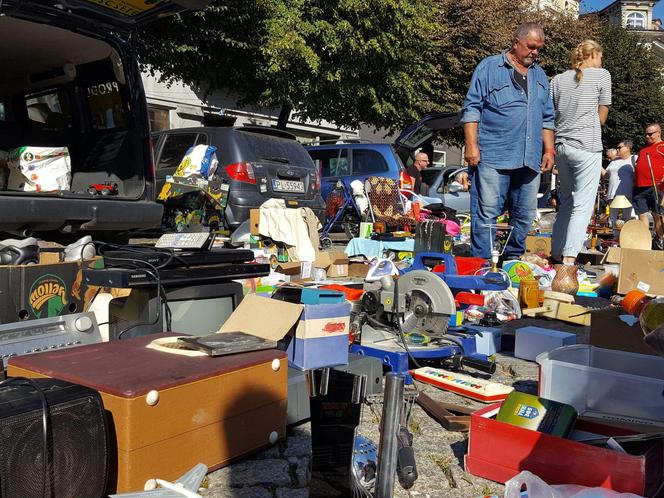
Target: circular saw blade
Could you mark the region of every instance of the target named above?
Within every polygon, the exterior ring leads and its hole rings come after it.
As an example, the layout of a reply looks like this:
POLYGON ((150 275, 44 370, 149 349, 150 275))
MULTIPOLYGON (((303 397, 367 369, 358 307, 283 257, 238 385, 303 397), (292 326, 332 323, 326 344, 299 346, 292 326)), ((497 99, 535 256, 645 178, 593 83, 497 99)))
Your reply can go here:
POLYGON ((407 333, 417 332, 422 333, 428 333, 429 335, 444 334, 447 330, 449 319, 448 315, 433 312, 433 305, 431 300, 427 293, 421 290, 416 289, 406 293, 406 309, 404 315, 403 331, 407 333))

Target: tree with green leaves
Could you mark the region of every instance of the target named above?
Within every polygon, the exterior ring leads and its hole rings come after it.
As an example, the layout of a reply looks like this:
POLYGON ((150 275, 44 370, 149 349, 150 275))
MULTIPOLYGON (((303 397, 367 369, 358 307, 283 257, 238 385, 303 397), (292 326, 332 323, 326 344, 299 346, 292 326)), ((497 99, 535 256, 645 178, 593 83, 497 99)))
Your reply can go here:
POLYGON ((140 34, 138 45, 140 60, 148 69, 159 72, 166 81, 178 79, 210 92, 223 91, 240 96, 238 104, 281 109, 279 125, 284 128, 292 109, 299 118, 331 121, 340 126, 358 127, 363 122, 379 127, 400 127, 420 117, 423 103, 431 93, 430 83, 435 73, 434 0, 259 0, 248 2, 241 0, 214 0, 208 9, 159 21, 140 34))
POLYGON ((649 47, 645 40, 634 33, 617 26, 603 25, 599 31, 598 41, 603 46, 603 65, 612 75, 612 104, 606 124, 603 130, 603 141, 606 148, 613 147, 620 141, 626 139, 634 141, 635 150, 645 145, 644 128, 648 122, 664 122, 664 77, 662 71, 664 63, 649 47))

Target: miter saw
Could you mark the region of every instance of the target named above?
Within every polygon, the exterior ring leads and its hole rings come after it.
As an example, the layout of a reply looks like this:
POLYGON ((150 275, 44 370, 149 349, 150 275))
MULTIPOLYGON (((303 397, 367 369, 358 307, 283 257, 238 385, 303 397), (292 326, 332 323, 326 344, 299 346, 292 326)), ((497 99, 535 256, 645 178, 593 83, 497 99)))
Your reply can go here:
POLYGON ((394 371, 406 373, 409 367, 408 362, 425 361, 442 362, 449 368, 460 368, 465 366, 492 373, 496 366, 484 355, 476 354, 475 334, 471 333, 448 332, 449 319, 456 313, 454 297, 448 285, 436 274, 425 270, 414 270, 395 279, 388 275, 375 284, 367 284, 361 302, 361 309, 354 314, 351 325, 354 335, 360 338, 360 343, 352 346, 350 351, 380 358, 394 371))

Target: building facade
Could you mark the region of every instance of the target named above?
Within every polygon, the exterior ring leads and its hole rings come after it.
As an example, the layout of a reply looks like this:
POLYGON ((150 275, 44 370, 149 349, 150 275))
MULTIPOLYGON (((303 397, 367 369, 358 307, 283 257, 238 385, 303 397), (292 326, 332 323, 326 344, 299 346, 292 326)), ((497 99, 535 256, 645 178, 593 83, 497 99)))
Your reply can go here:
MULTIPOLYGON (((205 126, 241 126, 246 124, 266 126, 276 126, 279 113, 278 109, 239 108, 236 104, 238 99, 220 92, 207 95, 203 92, 181 82, 176 82, 169 85, 159 81, 158 75, 154 76, 146 72, 142 75, 148 106, 151 127, 152 131, 177 128, 205 126)), ((288 121, 287 130, 295 135, 300 141, 307 143, 321 140, 354 139, 359 137, 359 131, 340 127, 326 121, 314 122, 292 119, 288 121)))

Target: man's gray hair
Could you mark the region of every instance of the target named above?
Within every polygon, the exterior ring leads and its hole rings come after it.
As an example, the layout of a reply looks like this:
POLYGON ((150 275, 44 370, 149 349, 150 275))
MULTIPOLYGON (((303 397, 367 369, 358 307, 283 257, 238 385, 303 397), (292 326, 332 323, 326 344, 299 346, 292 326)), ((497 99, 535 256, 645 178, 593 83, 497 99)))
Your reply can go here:
POLYGON ((525 38, 532 33, 542 39, 544 39, 544 32, 542 27, 538 23, 532 22, 526 22, 518 26, 514 32, 513 37, 514 40, 519 40, 525 38))
POLYGON ((633 146, 633 144, 632 140, 626 139, 627 140, 623 140, 619 143, 622 143, 624 147, 625 147, 631 150, 633 146))

